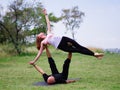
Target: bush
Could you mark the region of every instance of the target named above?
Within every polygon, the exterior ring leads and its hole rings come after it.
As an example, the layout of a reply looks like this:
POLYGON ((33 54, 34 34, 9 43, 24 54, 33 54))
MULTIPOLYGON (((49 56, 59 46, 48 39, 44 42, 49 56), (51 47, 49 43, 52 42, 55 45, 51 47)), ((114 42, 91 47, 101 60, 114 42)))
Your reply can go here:
POLYGON ((12 44, 1 44, 0 47, 0 52, 1 52, 0 56, 7 56, 12 55, 16 55, 16 52, 12 44))

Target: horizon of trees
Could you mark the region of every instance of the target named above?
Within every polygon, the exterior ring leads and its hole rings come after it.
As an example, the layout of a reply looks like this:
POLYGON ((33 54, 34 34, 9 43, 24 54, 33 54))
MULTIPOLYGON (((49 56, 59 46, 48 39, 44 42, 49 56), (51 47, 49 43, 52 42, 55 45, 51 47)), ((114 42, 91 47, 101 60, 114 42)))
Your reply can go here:
MULTIPOLYGON (((0 9, 1 9, 0 18, 0 43, 3 44, 12 43, 17 53, 17 54, 21 54, 22 50, 21 52, 22 45, 26 44, 27 40, 27 38, 25 37, 34 36, 36 37, 37 34, 41 32, 45 32, 46 34, 46 28, 47 30, 45 18, 42 12, 42 11, 44 7, 40 1, 33 3, 25 2, 25 0, 14 0, 14 1, 10 3, 7 7, 7 11, 4 16, 2 13, 4 13, 1 11, 5 8, 1 6, 0 9)), ((80 11, 79 11, 77 6, 76 6, 71 9, 64 9, 62 10, 63 12, 61 16, 57 17, 52 13, 48 13, 49 18, 51 22, 51 27, 53 27, 53 24, 63 20, 63 24, 64 23, 67 30, 71 30, 73 38, 74 39, 75 32, 74 30, 75 28, 79 28, 82 21, 82 16, 84 16, 84 13, 80 11)))

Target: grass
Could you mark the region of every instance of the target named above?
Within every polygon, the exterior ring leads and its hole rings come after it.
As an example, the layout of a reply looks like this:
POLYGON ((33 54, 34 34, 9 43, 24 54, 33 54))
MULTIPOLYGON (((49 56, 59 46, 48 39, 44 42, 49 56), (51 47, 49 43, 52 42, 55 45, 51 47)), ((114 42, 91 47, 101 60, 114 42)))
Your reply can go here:
MULTIPOLYGON (((120 54, 108 54, 106 53, 104 58, 101 60, 97 60, 96 58, 89 56, 77 54, 73 54, 72 62, 71 63, 70 67, 69 78, 81 78, 80 80, 74 83, 66 84, 61 84, 50 86, 34 86, 33 84, 40 81, 43 81, 43 79, 41 75, 31 66, 27 63, 34 58, 36 54, 29 54, 18 56, 12 56, 0 57, 0 90, 49 90, 73 90, 120 90, 120 54)), ((63 53, 63 52, 52 49, 51 52, 56 62, 57 66, 60 72, 62 70, 62 66, 63 62, 67 55, 67 53, 63 53)), ((37 65, 41 66, 44 70, 46 72, 49 74, 50 74, 50 70, 48 65, 46 56, 44 52, 39 60, 37 61, 37 65)))

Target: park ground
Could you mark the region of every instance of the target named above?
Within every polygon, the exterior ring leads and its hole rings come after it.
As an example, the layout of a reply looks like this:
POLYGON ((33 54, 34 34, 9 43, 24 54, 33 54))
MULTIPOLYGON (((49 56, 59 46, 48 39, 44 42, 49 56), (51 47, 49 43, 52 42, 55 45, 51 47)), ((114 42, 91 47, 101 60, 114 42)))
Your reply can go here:
MULTIPOLYGON (((36 55, 35 51, 34 53, 24 54, 17 56, 18 55, 10 56, 1 56, 0 59, 0 90, 49 90, 47 89, 52 90, 120 90, 120 54, 108 53, 104 52, 105 55, 103 59, 101 60, 99 60, 94 57, 84 55, 80 54, 76 54, 74 53, 70 67, 69 78, 80 78, 79 80, 73 83, 67 84, 60 84, 49 86, 36 86, 34 85, 35 83, 43 81, 43 79, 41 75, 30 65, 27 63, 32 60, 33 60, 36 55)), ((62 69, 62 65, 67 55, 68 54, 61 51, 52 49, 51 51, 52 55, 54 58, 56 63, 59 70, 60 72, 62 69)), ((50 74, 50 71, 49 66, 47 62, 47 58, 45 52, 44 52, 41 57, 37 62, 36 64, 40 66, 44 69, 44 71, 50 74)))

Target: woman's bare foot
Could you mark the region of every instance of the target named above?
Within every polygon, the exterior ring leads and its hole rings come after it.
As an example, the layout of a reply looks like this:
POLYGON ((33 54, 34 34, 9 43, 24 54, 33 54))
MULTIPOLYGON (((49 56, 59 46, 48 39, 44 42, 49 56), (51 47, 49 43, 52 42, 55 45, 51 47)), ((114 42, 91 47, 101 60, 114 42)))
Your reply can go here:
POLYGON ((102 53, 95 53, 94 56, 99 59, 103 59, 101 58, 105 55, 102 53))

